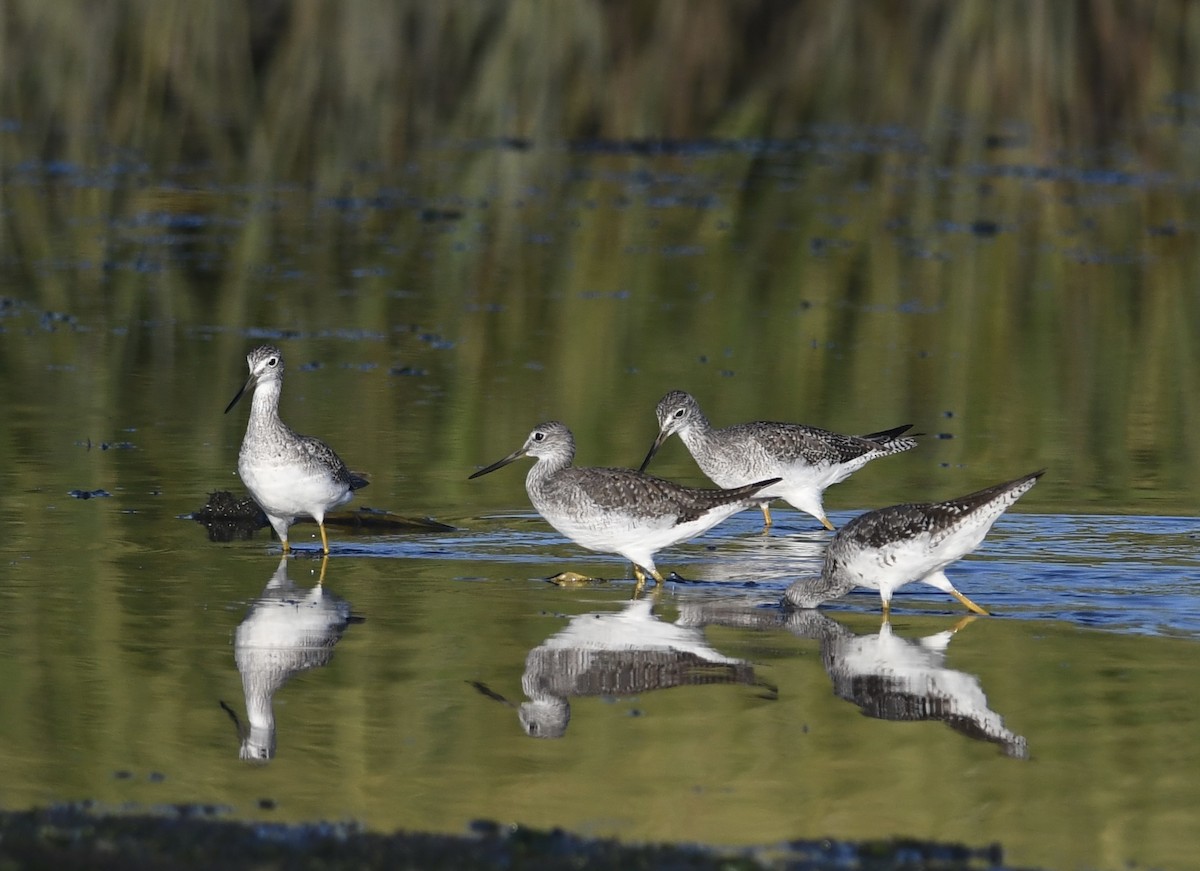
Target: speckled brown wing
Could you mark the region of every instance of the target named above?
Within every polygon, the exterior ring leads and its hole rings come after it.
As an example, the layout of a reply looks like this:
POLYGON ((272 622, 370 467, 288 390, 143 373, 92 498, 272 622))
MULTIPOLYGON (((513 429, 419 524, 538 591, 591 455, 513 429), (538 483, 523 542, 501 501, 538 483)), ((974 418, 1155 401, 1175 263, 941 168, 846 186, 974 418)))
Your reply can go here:
POLYGON ((785 462, 801 460, 811 465, 847 463, 870 452, 885 451, 897 452, 915 446, 915 440, 897 438, 899 434, 909 429, 911 425, 862 437, 841 434, 806 425, 761 421, 736 425, 715 431, 714 435, 728 450, 742 447, 751 440, 759 444, 768 455, 785 462))
POLYGON ((858 548, 865 546, 878 548, 899 540, 914 538, 924 533, 929 534, 934 544, 954 531, 958 525, 980 511, 998 515, 1016 501, 1045 471, 1040 471, 960 497, 936 503, 920 503, 896 505, 863 514, 847 523, 830 544, 830 555, 835 557, 839 550, 848 545, 858 548))
POLYGON ((314 437, 297 435, 299 440, 309 459, 314 463, 330 470, 337 481, 345 484, 353 491, 366 486, 369 482, 361 477, 350 472, 344 463, 334 450, 321 440, 314 437))
POLYGON ((771 479, 728 490, 690 488, 656 477, 642 474, 626 469, 604 468, 567 468, 558 477, 554 484, 564 489, 575 488, 602 509, 613 511, 630 511, 649 517, 675 516, 677 524, 695 520, 717 507, 745 501, 758 491, 777 482, 778 478, 771 479))

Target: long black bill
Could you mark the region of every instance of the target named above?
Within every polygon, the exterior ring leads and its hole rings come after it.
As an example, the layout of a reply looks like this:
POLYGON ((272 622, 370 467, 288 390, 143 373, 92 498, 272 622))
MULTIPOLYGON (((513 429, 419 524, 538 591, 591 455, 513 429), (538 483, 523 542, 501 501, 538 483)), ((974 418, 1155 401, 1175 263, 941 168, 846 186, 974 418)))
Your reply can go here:
POLYGON ((224 413, 228 413, 238 402, 247 389, 253 381, 253 377, 252 377, 246 381, 233 398, 226 408, 224 413))
POLYGON ((479 470, 468 476, 468 480, 476 478, 497 470, 527 455, 524 447, 500 460, 484 468, 479 470))
POLYGON ((669 438, 670 434, 667 430, 661 430, 659 434, 645 458, 638 470, 639 473, 644 473, 647 467, 654 456, 661 447, 664 442, 669 438))
POLYGON ((244 741, 249 733, 249 731, 241 722, 235 710, 223 700, 219 700, 219 705, 229 716, 234 724, 238 734, 239 741, 244 741))
POLYGON ((468 683, 484 696, 495 701, 500 702, 509 707, 518 707, 499 693, 491 689, 488 685, 476 680, 469 680, 468 683))

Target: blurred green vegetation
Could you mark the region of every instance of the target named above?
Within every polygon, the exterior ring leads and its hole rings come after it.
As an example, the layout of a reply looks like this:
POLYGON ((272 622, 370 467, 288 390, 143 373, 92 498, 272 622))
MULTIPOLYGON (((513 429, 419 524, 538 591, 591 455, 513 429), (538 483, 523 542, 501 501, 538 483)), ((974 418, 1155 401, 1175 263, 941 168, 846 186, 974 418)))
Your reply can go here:
MULTIPOLYGON (((105 372, 186 373, 194 361, 215 374, 190 401, 207 410, 237 377, 249 326, 289 331, 337 364, 362 354, 333 339, 375 336, 378 366, 414 360, 438 386, 351 383, 356 428, 382 433, 403 425, 413 450, 366 444, 362 469, 419 467, 413 487, 433 506, 491 497, 452 478, 463 468, 510 449, 539 418, 561 417, 577 430, 585 463, 635 464, 652 432, 652 403, 670 387, 693 389, 717 424, 768 416, 861 432, 906 421, 956 438, 893 462, 892 485, 842 485, 845 506, 948 493, 1043 465, 1053 471, 1029 502, 1085 510, 1191 512, 1200 483, 1195 232, 1196 61, 1200 18, 1191 4, 575 3, 45 3, 14 0, 0 14, 0 152, 6 172, 0 194, 0 293, 86 322, 87 359, 99 362, 66 405, 120 406, 105 372), (453 349, 437 353, 413 341, 408 325, 439 333, 453 349), (218 329, 212 355, 191 344, 198 325, 218 329), (968 468, 942 483, 929 478, 937 463, 968 468)), ((47 353, 12 340, 0 355, 19 395, 47 353)), ((695 475, 685 457, 666 451, 660 473, 695 475)), ((184 398, 164 382, 164 405, 184 398)))
POLYGON ((1014 120, 1029 127, 1032 146, 1042 155, 1106 145, 1132 132, 1138 148, 1169 160, 1175 145, 1145 122, 1148 108, 1169 118, 1183 109, 1163 99, 1195 86, 1200 14, 1189 2, 1131 4, 1108 0, 1079 4, 915 1, 901 4, 742 2, 572 2, 303 2, 268 0, 239 4, 10 0, 3 9, 0 97, 6 115, 37 131, 41 153, 89 163, 112 147, 130 147, 160 164, 204 162, 220 174, 243 179, 337 180, 360 161, 386 168, 402 167, 415 149, 449 138, 519 137, 542 143, 579 138, 787 138, 814 124, 905 125, 940 134, 928 144, 945 160, 979 156, 984 143, 959 136, 954 122, 966 118, 995 129, 1014 120))

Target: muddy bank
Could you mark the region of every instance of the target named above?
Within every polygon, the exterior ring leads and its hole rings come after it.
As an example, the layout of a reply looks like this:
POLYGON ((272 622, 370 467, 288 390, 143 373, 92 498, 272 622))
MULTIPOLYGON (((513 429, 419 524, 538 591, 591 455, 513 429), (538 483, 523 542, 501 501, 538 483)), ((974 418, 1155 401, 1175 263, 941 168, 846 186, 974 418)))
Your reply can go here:
POLYGON ((470 834, 458 836, 398 832, 388 835, 367 832, 352 823, 283 824, 230 821, 217 818, 218 808, 179 805, 156 813, 116 814, 99 812, 85 803, 19 812, 0 812, 0 867, 75 869, 244 869, 436 868, 479 869, 530 867, 545 869, 746 869, 785 868, 806 871, 853 868, 869 871, 918 867, 938 871, 965 869, 1004 871, 1000 847, 976 848, 901 840, 856 843, 830 841, 796 842, 734 850, 678 845, 625 845, 616 841, 588 839, 560 831, 539 831, 487 822, 473 823, 470 834))

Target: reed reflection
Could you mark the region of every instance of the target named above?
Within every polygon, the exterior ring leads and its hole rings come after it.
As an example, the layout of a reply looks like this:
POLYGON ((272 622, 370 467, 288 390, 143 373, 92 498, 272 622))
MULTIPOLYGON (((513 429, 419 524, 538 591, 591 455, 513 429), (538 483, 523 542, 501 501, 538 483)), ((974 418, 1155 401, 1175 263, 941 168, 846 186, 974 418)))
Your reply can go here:
POLYGON ((327 665, 332 659, 333 649, 350 623, 363 622, 363 618, 352 615, 350 604, 327 590, 323 584, 327 560, 322 559, 320 581, 309 590, 298 588, 288 577, 288 559, 284 557, 258 599, 253 602, 234 635, 234 656, 243 685, 247 723, 243 725, 232 708, 222 701, 222 706, 233 719, 240 737, 240 759, 266 762, 275 757, 276 729, 273 708, 273 695, 297 673, 327 665))
POLYGON ((990 708, 977 676, 945 666, 946 649, 954 635, 977 618, 964 617, 950 629, 912 640, 895 635, 889 621, 884 619, 878 633, 859 634, 814 609, 786 609, 754 604, 721 602, 682 604, 678 624, 695 627, 713 624, 758 628, 782 628, 798 636, 819 640, 823 665, 830 678, 835 695, 858 706, 868 717, 893 721, 937 721, 970 738, 997 744, 1007 757, 1026 759, 1029 755, 1026 739, 1005 727, 1002 717, 990 708))
POLYGON ((653 600, 632 600, 618 612, 593 612, 572 617, 566 627, 535 648, 527 656, 521 687, 528 699, 518 706, 518 717, 528 736, 542 738, 563 737, 571 717, 570 698, 591 696, 626 696, 675 687, 715 684, 739 684, 763 688, 765 698, 775 698, 777 690, 757 677, 751 663, 723 655, 706 642, 700 629, 663 621, 653 613, 653 600))

